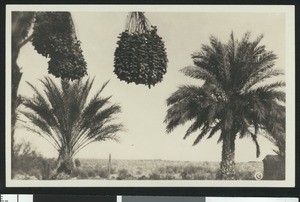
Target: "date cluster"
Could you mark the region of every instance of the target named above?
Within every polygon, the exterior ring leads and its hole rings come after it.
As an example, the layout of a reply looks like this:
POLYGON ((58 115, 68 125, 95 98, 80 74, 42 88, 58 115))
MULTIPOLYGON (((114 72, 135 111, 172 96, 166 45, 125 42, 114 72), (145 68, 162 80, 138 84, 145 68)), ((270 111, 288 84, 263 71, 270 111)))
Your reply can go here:
POLYGON ((165 45, 161 37, 157 35, 157 28, 151 25, 151 29, 146 31, 142 33, 136 32, 132 33, 125 31, 120 34, 114 56, 114 72, 120 80, 126 81, 127 83, 131 83, 147 85, 150 88, 157 83, 162 81, 163 77, 167 70, 167 62, 168 62, 165 45))
POLYGON ((34 47, 37 52, 45 57, 50 58, 48 65, 48 72, 56 77, 59 77, 63 79, 71 80, 78 79, 86 75, 87 75, 86 64, 80 44, 81 42, 77 39, 74 26, 70 12, 37 12, 36 15, 33 30, 33 36, 32 43, 34 47))

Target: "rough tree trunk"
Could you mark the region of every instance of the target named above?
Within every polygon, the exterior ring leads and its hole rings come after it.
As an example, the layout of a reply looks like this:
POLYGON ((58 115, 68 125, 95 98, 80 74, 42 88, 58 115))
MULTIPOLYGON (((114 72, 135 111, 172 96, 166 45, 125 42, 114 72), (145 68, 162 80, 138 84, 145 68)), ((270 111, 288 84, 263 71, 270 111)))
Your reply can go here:
POLYGON ((60 173, 64 173, 68 175, 70 175, 74 169, 73 155, 74 153, 73 151, 67 148, 63 148, 65 149, 62 149, 59 155, 58 160, 56 173, 58 174, 60 173))
POLYGON ((222 147, 222 160, 220 164, 220 169, 217 178, 221 180, 234 180, 236 179, 235 164, 235 136, 227 133, 224 138, 223 140, 222 147))
MULTIPOLYGON (((16 62, 17 58, 14 58, 14 55, 19 53, 15 53, 15 52, 19 52, 19 50, 13 50, 12 53, 13 56, 12 61, 12 83, 11 90, 12 88, 11 97, 11 168, 13 171, 14 167, 15 153, 14 149, 15 141, 14 135, 15 131, 15 126, 17 119, 17 112, 16 112, 18 107, 21 103, 21 99, 19 95, 18 97, 18 89, 22 74, 20 71, 20 69, 16 62)), ((15 172, 12 172, 12 178, 14 177, 13 174, 15 172)))
MULTIPOLYGON (((18 26, 20 18, 18 18, 14 17, 12 23, 12 41, 11 45, 12 55, 11 66, 12 70, 11 75, 11 123, 11 168, 13 171, 14 167, 14 162, 15 158, 14 147, 15 140, 14 139, 15 126, 17 118, 17 113, 16 111, 18 106, 20 105, 21 101, 20 97, 18 95, 18 89, 19 85, 22 75, 20 68, 17 63, 17 60, 19 55, 20 49, 18 45, 20 42, 18 37, 13 37, 17 35, 15 32, 21 31, 18 28, 18 26)), ((12 173, 12 179, 14 176, 14 172, 10 172, 12 173)))
MULTIPOLYGON (((17 119, 17 108, 22 102, 21 98, 18 94, 18 90, 19 86, 22 76, 21 68, 18 66, 17 61, 20 51, 21 47, 30 41, 31 37, 25 39, 27 35, 34 16, 34 12, 12 12, 12 30, 11 37, 12 35, 11 48, 11 56, 12 54, 11 63, 11 119, 11 169, 14 170, 14 160, 16 155, 14 151, 15 139, 14 135, 15 131, 15 126, 17 119)), ((13 179, 14 172, 11 171, 13 179)))

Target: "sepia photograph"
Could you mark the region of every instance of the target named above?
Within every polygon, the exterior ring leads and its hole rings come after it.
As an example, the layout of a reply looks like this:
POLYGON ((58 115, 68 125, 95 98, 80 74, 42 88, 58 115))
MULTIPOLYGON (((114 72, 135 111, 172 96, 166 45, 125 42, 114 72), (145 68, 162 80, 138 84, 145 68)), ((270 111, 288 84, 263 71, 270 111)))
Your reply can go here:
POLYGON ((185 5, 181 6, 139 5, 7 5, 6 10, 6 149, 6 186, 11 187, 165 187, 293 187, 295 183, 295 35, 293 6, 249 6, 185 5))

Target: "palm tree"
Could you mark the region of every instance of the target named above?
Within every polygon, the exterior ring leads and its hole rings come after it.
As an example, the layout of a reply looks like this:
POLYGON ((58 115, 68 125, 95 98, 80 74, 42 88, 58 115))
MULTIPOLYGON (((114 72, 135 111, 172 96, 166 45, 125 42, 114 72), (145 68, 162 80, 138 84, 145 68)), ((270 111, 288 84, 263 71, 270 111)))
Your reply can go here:
MULTIPOLYGON (((51 59, 48 63, 48 69, 49 73, 61 78, 75 80, 83 77, 87 74, 86 69, 86 65, 80 45, 80 41, 77 39, 71 13, 67 12, 38 12, 16 11, 11 12, 12 19, 11 34, 11 76, 11 138, 12 157, 14 160, 14 135, 15 127, 18 117, 17 108, 22 104, 22 99, 18 92, 20 83, 23 73, 17 61, 22 47, 31 42, 37 51, 37 52, 51 59), (31 32, 31 26, 33 31, 31 32)), ((10 167, 14 168, 13 160, 10 167)))
POLYGON ((31 125, 25 125, 28 130, 39 135, 47 140, 59 153, 57 173, 62 172, 70 174, 73 168, 73 157, 82 149, 93 142, 111 140, 118 140, 116 133, 123 129, 123 124, 118 124, 114 122, 115 115, 121 112, 120 106, 116 104, 108 104, 111 97, 101 97, 100 94, 109 82, 104 83, 101 89, 88 101, 88 97, 94 81, 89 79, 84 82, 81 80, 72 81, 61 80, 60 86, 54 83, 54 81, 47 76, 41 82, 44 88, 44 96, 34 85, 28 83, 34 92, 34 96, 30 98, 24 98, 23 104, 25 108, 22 112, 30 121, 31 125))
POLYGON ((206 134, 208 139, 216 134, 220 134, 218 142, 222 142, 222 159, 217 177, 219 179, 235 179, 235 141, 237 137, 251 137, 256 146, 256 152, 258 157, 260 154, 260 148, 256 137, 264 131, 274 138, 279 137, 279 134, 285 134, 285 94, 282 89, 286 82, 276 80, 277 76, 282 75, 280 71, 273 68, 277 57, 272 51, 267 51, 264 45, 258 45, 264 36, 260 36, 255 40, 250 42, 250 33, 246 33, 243 38, 239 41, 235 39, 232 32, 229 42, 226 44, 221 43, 216 37, 210 36, 210 45, 203 45, 201 51, 193 54, 192 57, 194 65, 180 69, 187 76, 201 80, 205 83, 199 86, 191 85, 183 85, 167 99, 168 110, 165 119, 167 126, 167 132, 169 133, 176 127, 192 120, 193 122, 184 135, 184 139, 194 132, 199 131, 193 145, 197 145, 206 134))

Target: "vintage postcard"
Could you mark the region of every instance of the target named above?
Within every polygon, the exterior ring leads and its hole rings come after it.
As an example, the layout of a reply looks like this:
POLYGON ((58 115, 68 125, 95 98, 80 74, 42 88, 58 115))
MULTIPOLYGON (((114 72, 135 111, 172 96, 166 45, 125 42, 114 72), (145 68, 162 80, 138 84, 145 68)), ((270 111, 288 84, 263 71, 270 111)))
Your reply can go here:
POLYGON ((6 187, 205 187, 295 187, 295 43, 294 6, 182 5, 7 5, 6 12, 6 187))

